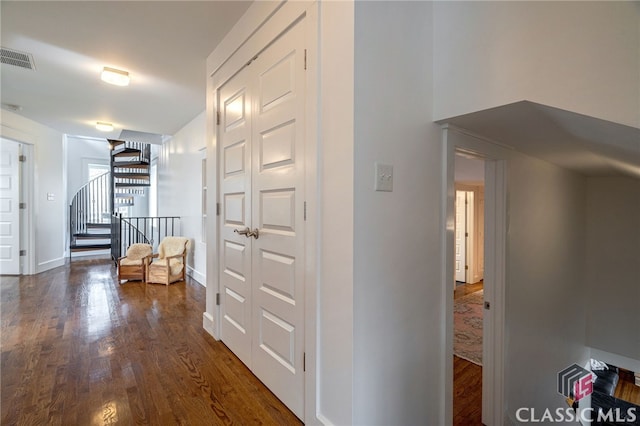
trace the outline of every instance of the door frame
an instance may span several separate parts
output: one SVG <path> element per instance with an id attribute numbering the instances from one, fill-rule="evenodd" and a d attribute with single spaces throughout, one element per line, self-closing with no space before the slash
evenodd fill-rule
<path id="1" fill-rule="evenodd" d="M 485 160 L 485 260 L 484 299 L 491 304 L 490 310 L 484 310 L 483 325 L 482 422 L 488 426 L 503 424 L 504 417 L 504 350 L 505 304 L 506 248 L 507 222 L 507 179 L 506 174 L 509 151 L 495 142 L 446 123 L 442 125 L 444 178 L 442 188 L 444 225 L 442 229 L 441 247 L 444 254 L 442 268 L 443 307 L 445 305 L 445 341 L 443 346 L 444 398 L 444 424 L 452 424 L 453 420 L 453 292 L 450 285 L 454 278 L 454 264 L 455 182 L 454 173 L 456 152 L 463 152 Z"/>
<path id="2" fill-rule="evenodd" d="M 34 275 L 36 270 L 35 263 L 35 250 L 36 248 L 34 226 L 35 196 L 34 194 L 37 190 L 36 186 L 34 165 L 35 157 L 35 151 L 34 147 L 36 142 L 35 137 L 15 129 L 2 125 L 0 128 L 0 137 L 19 144 L 21 148 L 19 152 L 27 158 L 25 162 L 21 163 L 19 178 L 20 182 L 20 194 L 21 202 L 25 202 L 27 207 L 24 212 L 20 214 L 20 250 L 26 250 L 26 254 L 20 261 L 20 275 Z"/>
<path id="3" fill-rule="evenodd" d="M 220 308 L 216 300 L 222 289 L 218 272 L 220 268 L 219 261 L 221 216 L 219 211 L 220 201 L 220 147 L 218 143 L 218 127 L 216 123 L 216 113 L 219 109 L 218 100 L 218 89 L 289 28 L 301 20 L 305 20 L 305 40 L 307 64 L 318 64 L 318 2 L 308 1 L 287 2 L 257 2 L 252 5 L 207 60 L 207 98 L 206 103 L 207 125 L 207 187 L 209 191 L 208 211 L 218 213 L 208 216 L 207 238 L 213 251 L 207 255 L 207 283 L 206 310 L 203 314 L 203 327 L 216 339 L 220 339 Z M 305 139 L 304 180 L 307 217 L 305 223 L 305 266 L 304 270 L 305 290 L 304 348 L 305 354 L 305 385 L 304 422 L 308 424 L 316 423 L 317 390 L 316 371 L 317 354 L 316 333 L 318 262 L 317 258 L 318 230 L 318 163 L 318 67 L 307 66 L 305 84 Z"/>

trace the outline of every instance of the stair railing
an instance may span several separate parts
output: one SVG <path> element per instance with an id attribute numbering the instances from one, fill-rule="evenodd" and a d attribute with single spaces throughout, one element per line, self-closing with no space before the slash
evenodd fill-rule
<path id="1" fill-rule="evenodd" d="M 75 234 L 86 233 L 88 229 L 88 224 L 96 223 L 101 224 L 108 224 L 110 221 L 110 201 L 111 197 L 110 172 L 107 172 L 89 181 L 79 189 L 71 201 L 69 215 L 69 223 L 70 247 L 76 243 Z"/>
<path id="2" fill-rule="evenodd" d="M 180 235 L 181 231 L 180 217 L 175 216 L 159 217 L 124 217 L 120 214 L 115 213 L 112 217 L 111 240 L 111 252 L 112 260 L 115 262 L 126 253 L 127 248 L 132 244 L 137 243 L 144 243 L 152 245 L 154 253 L 156 251 L 159 244 L 164 237 L 171 236 Z"/>

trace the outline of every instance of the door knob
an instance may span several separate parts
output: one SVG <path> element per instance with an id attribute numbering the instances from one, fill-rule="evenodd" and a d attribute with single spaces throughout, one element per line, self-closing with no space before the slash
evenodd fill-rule
<path id="1" fill-rule="evenodd" d="M 234 229 L 234 232 L 239 234 L 240 235 L 245 235 L 243 236 L 248 237 L 252 236 L 252 232 L 248 227 L 242 230 L 236 229 Z"/>
<path id="2" fill-rule="evenodd" d="M 260 229 L 256 228 L 252 231 L 248 231 L 250 232 L 246 235 L 249 237 L 253 236 L 256 239 L 260 238 L 259 237 L 259 230 Z"/>

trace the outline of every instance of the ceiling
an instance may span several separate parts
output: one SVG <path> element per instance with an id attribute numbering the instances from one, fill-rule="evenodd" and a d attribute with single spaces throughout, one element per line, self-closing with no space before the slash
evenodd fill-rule
<path id="1" fill-rule="evenodd" d="M 3 106 L 14 105 L 20 108 L 17 113 L 66 134 L 86 137 L 117 138 L 127 134 L 128 139 L 143 137 L 150 142 L 154 136 L 172 135 L 205 109 L 206 59 L 252 2 L 243 1 L 1 1 L 0 6 L 0 39 L 2 47 L 32 54 L 36 70 L 1 64 L 0 95 Z M 625 175 L 640 178 L 640 129 L 610 122 L 531 102 L 524 101 L 442 120 L 525 153 L 586 175 Z M 112 86 L 101 81 L 100 74 L 105 65 L 130 72 L 131 84 L 127 87 Z M 95 129 L 96 120 L 115 124 L 113 132 L 101 132 Z"/>
<path id="2" fill-rule="evenodd" d="M 498 107 L 463 115 L 440 121 L 441 124 L 448 123 L 530 156 L 542 159 L 567 169 L 589 176 L 628 176 L 640 179 L 640 129 L 615 123 L 528 101 L 522 101 Z"/>
<path id="3" fill-rule="evenodd" d="M 206 59 L 252 2 L 246 1 L 2 1 L 0 1 L 1 47 L 32 54 L 35 71 L 2 63 L 0 78 L 2 108 L 14 110 L 19 114 L 66 134 L 89 137 L 118 138 L 122 130 L 162 135 L 172 135 L 205 109 Z M 100 81 L 100 72 L 106 66 L 128 71 L 132 80 L 128 87 L 113 86 Z M 111 132 L 100 132 L 94 128 L 97 121 L 113 122 L 115 129 Z"/>

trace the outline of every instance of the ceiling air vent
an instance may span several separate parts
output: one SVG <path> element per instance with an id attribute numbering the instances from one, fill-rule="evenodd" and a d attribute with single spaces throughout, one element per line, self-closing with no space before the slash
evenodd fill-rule
<path id="1" fill-rule="evenodd" d="M 0 48 L 1 58 L 0 62 L 3 64 L 13 65 L 18 67 L 31 70 L 35 70 L 35 66 L 32 55 L 28 53 L 2 47 Z"/>

